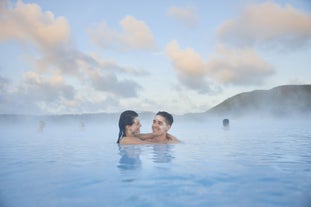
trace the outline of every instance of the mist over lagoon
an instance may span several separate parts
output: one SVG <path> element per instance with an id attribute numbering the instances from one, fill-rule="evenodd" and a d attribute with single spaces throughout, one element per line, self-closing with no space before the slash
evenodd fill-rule
<path id="1" fill-rule="evenodd" d="M 311 167 L 311 131 L 309 119 L 297 118 L 286 119 L 251 117 L 241 119 L 230 118 L 230 129 L 224 130 L 222 123 L 223 117 L 204 118 L 176 116 L 170 132 L 181 140 L 182 144 L 170 145 L 146 145 L 120 146 L 116 144 L 118 129 L 118 115 L 110 115 L 105 117 L 81 120 L 79 116 L 64 119 L 56 118 L 44 119 L 45 125 L 40 129 L 42 117 L 25 117 L 14 124 L 1 124 L 0 175 L 0 206 L 10 207 L 24 206 L 28 207 L 37 206 L 135 206 L 139 205 L 158 206 L 260 206 L 309 206 L 311 201 L 311 179 L 310 175 Z M 141 116 L 142 127 L 140 132 L 150 132 L 153 115 L 149 113 Z"/>
<path id="2" fill-rule="evenodd" d="M 311 137 L 309 88 L 298 100 L 296 91 L 291 92 L 297 86 L 288 86 L 273 91 L 273 95 L 282 94 L 275 100 L 266 96 L 271 92 L 257 92 L 238 95 L 228 99 L 206 112 L 174 115 L 174 122 L 169 132 L 183 142 L 175 145 L 159 144 L 137 145 L 124 146 L 116 144 L 118 132 L 118 122 L 120 113 L 75 114 L 51 115 L 16 115 L 4 114 L 0 115 L 1 146 L 0 151 L 0 204 L 5 207 L 34 206 L 177 206 L 271 206 L 298 206 L 308 207 L 311 203 L 311 161 Z M 155 112 L 139 112 L 139 119 L 142 124 L 141 133 L 149 133 Z M 229 126 L 223 126 L 226 118 Z"/>

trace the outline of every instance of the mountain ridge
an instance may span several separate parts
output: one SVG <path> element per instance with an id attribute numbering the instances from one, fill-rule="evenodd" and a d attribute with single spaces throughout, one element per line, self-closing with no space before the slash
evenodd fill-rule
<path id="1" fill-rule="evenodd" d="M 264 115 L 269 115 L 276 116 L 280 117 L 290 115 L 296 115 L 311 114 L 311 85 L 307 84 L 305 85 L 286 85 L 278 86 L 268 90 L 256 90 L 248 92 L 239 93 L 225 100 L 219 104 L 215 106 L 206 112 L 205 111 L 205 115 L 221 115 L 240 116 L 255 115 L 253 114 Z"/>
<path id="2" fill-rule="evenodd" d="M 205 112 L 195 113 L 189 113 L 182 115 L 175 115 L 173 116 L 180 120 L 185 119 L 201 120 L 201 118 L 216 117 L 241 117 L 258 115 L 261 116 L 265 116 L 285 117 L 290 115 L 303 116 L 307 116 L 311 115 L 311 84 L 304 85 L 282 85 L 266 90 L 255 90 L 247 92 L 243 92 L 235 95 L 227 99 Z M 54 122 L 79 121 L 92 122 L 118 120 L 120 114 L 119 112 L 111 113 L 104 113 L 93 113 L 71 114 L 39 115 L 0 114 L 0 123 L 12 124 L 20 122 L 36 121 L 41 120 L 46 120 Z M 152 119 L 154 113 L 146 111 L 144 112 L 139 112 L 139 116 L 143 119 Z"/>

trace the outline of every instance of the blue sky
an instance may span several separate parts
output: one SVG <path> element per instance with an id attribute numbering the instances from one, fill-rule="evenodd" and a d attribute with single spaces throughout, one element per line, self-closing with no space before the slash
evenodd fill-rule
<path id="1" fill-rule="evenodd" d="M 311 3 L 307 0 L 276 1 L 246 0 L 227 1 L 223 0 L 216 1 L 145 1 L 141 0 L 125 1 L 118 0 L 110 1 L 97 0 L 63 1 L 0 1 L 0 113 L 29 114 L 95 113 L 100 112 L 119 112 L 127 109 L 156 112 L 160 110 L 165 110 L 175 114 L 181 114 L 206 111 L 226 99 L 238 93 L 259 89 L 267 89 L 286 84 L 311 84 Z"/>

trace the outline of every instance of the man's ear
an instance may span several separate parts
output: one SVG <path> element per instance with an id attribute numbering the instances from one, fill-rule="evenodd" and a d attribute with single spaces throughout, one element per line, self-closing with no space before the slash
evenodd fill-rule
<path id="1" fill-rule="evenodd" d="M 167 125 L 167 131 L 169 131 L 171 127 L 171 125 Z"/>

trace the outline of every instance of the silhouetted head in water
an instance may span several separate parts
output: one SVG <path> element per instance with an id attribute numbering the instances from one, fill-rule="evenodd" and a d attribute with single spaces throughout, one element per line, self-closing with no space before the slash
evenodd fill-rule
<path id="1" fill-rule="evenodd" d="M 224 128 L 228 128 L 229 126 L 229 119 L 224 119 L 223 122 L 223 126 Z"/>
<path id="2" fill-rule="evenodd" d="M 117 143 L 119 143 L 122 138 L 126 136 L 126 126 L 130 126 L 134 123 L 134 119 L 139 116 L 138 115 L 135 111 L 129 110 L 122 112 L 119 119 L 119 133 Z"/>

